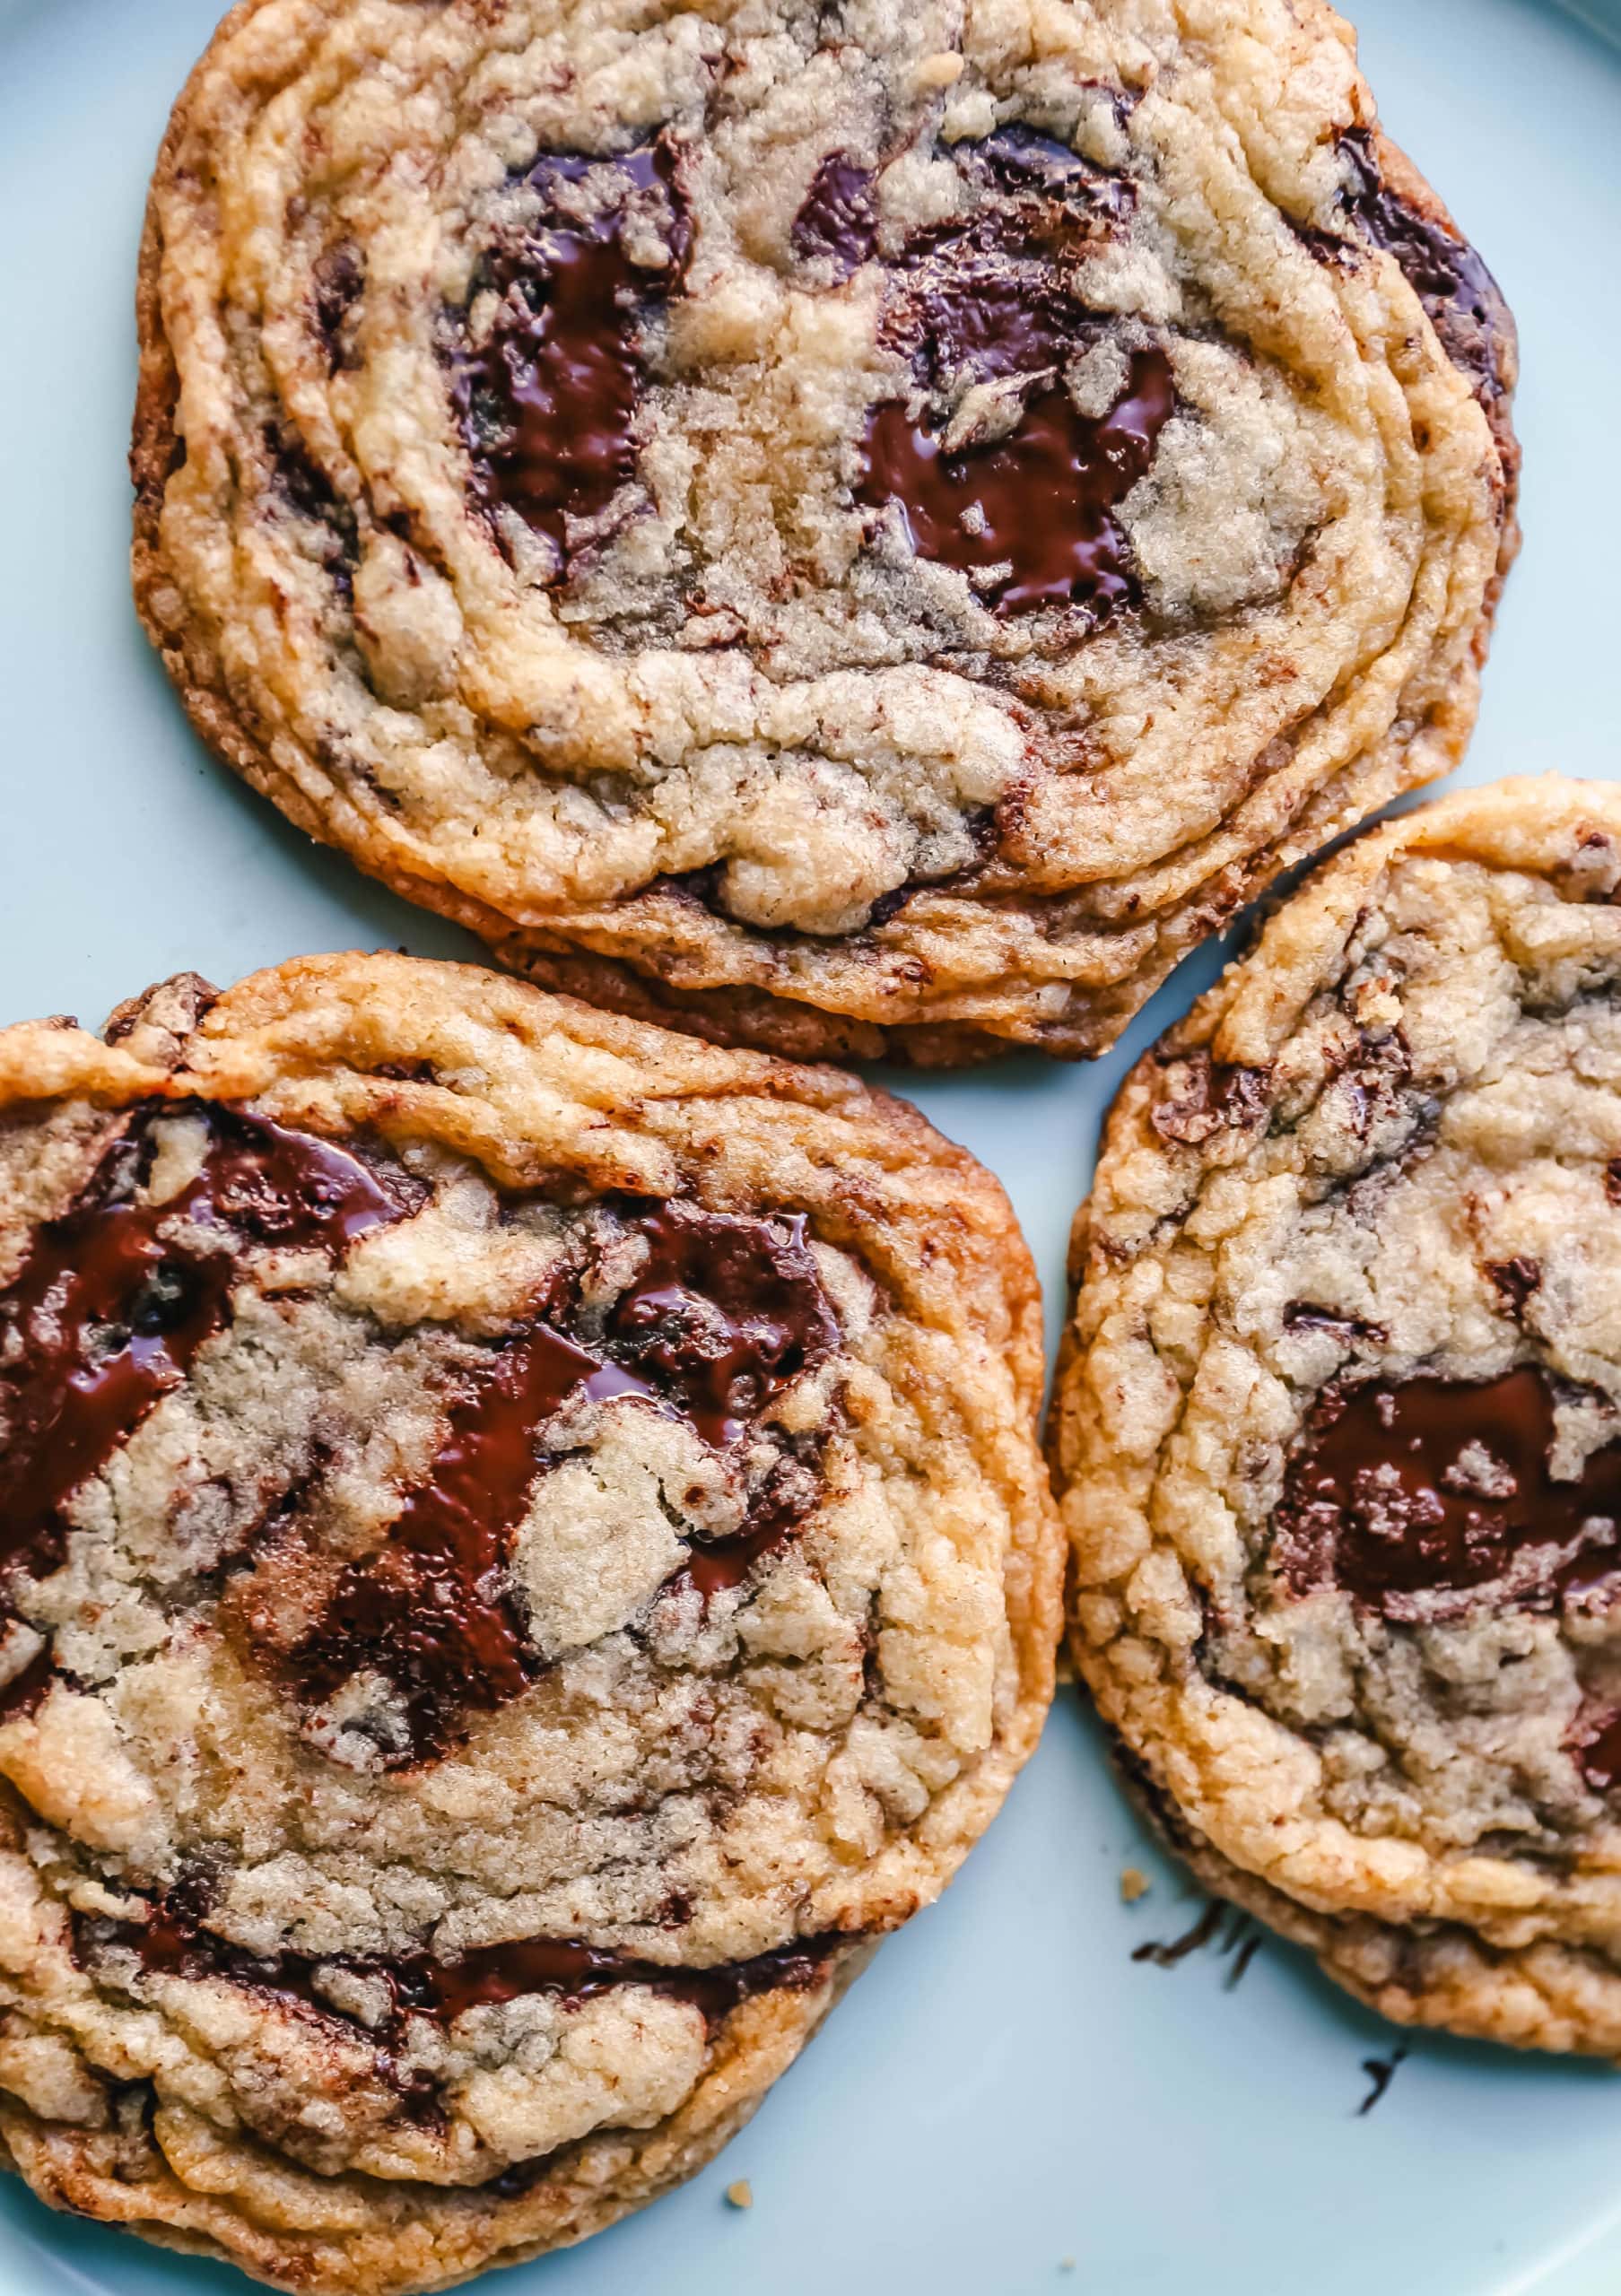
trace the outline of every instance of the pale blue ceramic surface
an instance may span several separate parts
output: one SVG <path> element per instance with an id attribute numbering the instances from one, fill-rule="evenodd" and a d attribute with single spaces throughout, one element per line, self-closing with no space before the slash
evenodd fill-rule
<path id="1" fill-rule="evenodd" d="M 1359 2119 L 1363 2058 L 1388 2051 L 1393 2036 L 1270 1942 L 1233 1992 L 1209 1952 L 1167 1972 L 1130 1961 L 1133 1944 L 1182 1929 L 1195 1909 L 1122 1807 L 1073 1696 L 1066 1695 L 1010 1805 L 943 1905 L 898 1936 L 724 2160 L 682 2193 L 581 2249 L 503 2277 L 501 2296 L 1606 2296 L 1621 2288 L 1621 2078 L 1601 2070 L 1419 2039 L 1376 2112 Z M 133 987 L 185 966 L 222 980 L 296 952 L 362 944 L 463 953 L 460 938 L 319 854 L 207 759 L 188 735 L 126 603 L 124 445 L 133 374 L 130 294 L 144 185 L 170 100 L 214 22 L 214 0 L 0 0 L 0 1019 L 66 1009 L 95 1021 Z M 1364 57 L 1390 129 L 1433 177 L 1497 271 L 1522 326 L 1526 550 L 1507 596 L 1467 779 L 1552 767 L 1618 777 L 1621 334 L 1621 0 L 1585 0 L 1585 25 L 1531 0 L 1363 0 Z M 1100 1114 L 1128 1060 L 1211 973 L 1210 959 L 1185 967 L 1112 1057 L 1086 1071 L 1015 1062 L 988 1074 L 905 1089 L 1004 1177 L 1038 1256 L 1056 1329 L 1066 1229 L 1086 1179 Z M 0 2195 L 0 2289 L 8 2296 L 231 2296 L 240 2279 L 46 2213 L 8 2180 Z M 1115 1885 L 1128 1858 L 1155 1873 L 1152 1895 L 1128 1910 Z M 751 2179 L 752 2213 L 727 2209 L 724 2184 Z"/>

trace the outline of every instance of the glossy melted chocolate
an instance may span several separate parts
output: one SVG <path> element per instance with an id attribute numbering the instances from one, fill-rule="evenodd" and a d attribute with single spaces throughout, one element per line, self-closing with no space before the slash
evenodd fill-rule
<path id="1" fill-rule="evenodd" d="M 518 251 L 492 257 L 485 283 L 506 299 L 485 347 L 463 349 L 455 361 L 451 390 L 484 500 L 508 505 L 555 546 L 560 572 L 569 564 L 571 525 L 598 517 L 635 472 L 634 420 L 644 372 L 639 337 L 648 314 L 672 291 L 685 251 L 687 229 L 669 146 L 661 141 L 608 161 L 566 153 L 543 155 L 527 178 L 543 199 L 543 221 Z M 638 265 L 625 248 L 627 203 L 658 190 L 673 215 L 672 265 L 662 272 Z M 623 178 L 623 198 L 583 216 L 559 206 L 559 187 L 580 184 L 588 175 Z"/>
<path id="2" fill-rule="evenodd" d="M 1269 1065 L 1254 1067 L 1214 1061 L 1206 1051 L 1178 1057 L 1177 1096 L 1159 1100 L 1150 1110 L 1150 1124 L 1162 1138 L 1180 1145 L 1198 1146 L 1222 1131 L 1251 1129 L 1269 1116 L 1273 1072 Z"/>
<path id="3" fill-rule="evenodd" d="M 793 223 L 789 238 L 793 253 L 803 260 L 819 258 L 831 262 L 840 281 L 870 258 L 876 247 L 877 224 L 874 172 L 841 152 L 829 154 L 820 165 Z"/>
<path id="4" fill-rule="evenodd" d="M 471 1711 L 492 1711 L 521 1693 L 545 1669 L 503 1572 L 535 1480 L 553 1462 L 544 1445 L 546 1423 L 572 1398 L 632 1396 L 681 1414 L 717 1450 L 740 1444 L 784 1385 L 835 1351 L 839 1331 L 806 1240 L 803 1217 L 772 1221 L 707 1212 L 674 1201 L 625 1210 L 624 1225 L 647 1239 L 648 1256 L 640 1277 L 614 1305 L 600 1349 L 557 1328 L 567 1309 L 561 1300 L 491 1357 L 449 1413 L 449 1433 L 427 1481 L 408 1494 L 382 1548 L 344 1569 L 318 1625 L 286 1660 L 302 1700 L 318 1707 L 357 1674 L 374 1670 L 395 1684 L 407 1713 L 405 1741 L 377 1748 L 382 1767 L 403 1767 L 444 1752 Z M 814 1502 L 815 1481 L 789 1457 L 754 1491 L 743 1532 L 694 1546 L 676 1584 L 694 1586 L 704 1599 L 742 1582 L 757 1561 L 790 1536 Z"/>
<path id="5" fill-rule="evenodd" d="M 648 1241 L 648 1257 L 637 1281 L 614 1305 L 608 1332 L 623 1359 L 658 1383 L 709 1444 L 719 1448 L 737 1441 L 767 1403 L 807 1366 L 830 1355 L 838 1345 L 838 1328 L 806 1240 L 806 1222 L 801 1214 L 771 1222 L 708 1212 L 672 1200 L 635 1218 L 634 1226 Z"/>
<path id="6" fill-rule="evenodd" d="M 1491 1587 L 1496 1599 L 1539 1605 L 1590 1590 L 1621 1570 L 1621 1441 L 1590 1455 L 1579 1480 L 1556 1481 L 1549 1471 L 1555 1408 L 1547 1376 L 1525 1365 L 1489 1383 L 1466 1383 L 1421 1377 L 1400 1385 L 1332 1383 L 1314 1404 L 1302 1448 L 1290 1464 L 1277 1518 L 1276 1561 L 1298 1595 L 1336 1585 L 1391 1620 L 1433 1617 L 1466 1607 L 1471 1592 Z"/>
<path id="7" fill-rule="evenodd" d="M 1135 192 L 1052 139 L 1012 126 L 956 151 L 958 168 L 989 188 L 992 201 L 967 220 L 918 235 L 894 284 L 887 326 L 934 406 L 955 399 L 964 386 L 1033 376 L 1020 418 L 1007 436 L 944 449 L 945 422 L 892 400 L 871 410 L 856 500 L 874 510 L 895 505 L 916 555 L 979 577 L 977 594 L 1002 614 L 1068 605 L 1101 622 L 1140 599 L 1126 536 L 1113 513 L 1149 468 L 1159 435 L 1175 407 L 1170 358 L 1156 345 L 1128 353 L 1126 379 L 1112 406 L 1097 418 L 1079 414 L 1062 379 L 1066 363 L 1101 337 L 1101 323 L 1072 290 L 1074 257 L 1129 214 Z"/>
<path id="8" fill-rule="evenodd" d="M 225 1324 L 241 1255 L 253 1245 L 316 1247 L 336 1254 L 370 1228 L 402 1218 L 422 1200 L 405 1174 L 388 1176 L 341 1145 L 214 1104 L 152 1102 L 134 1113 L 69 1213 L 39 1227 L 22 1268 L 0 1297 L 0 1385 L 6 1436 L 0 1459 L 0 1578 L 54 1570 L 65 1552 L 65 1504 L 127 1440 L 160 1398 L 179 1385 L 200 1347 Z M 198 1174 L 162 1205 L 140 1199 L 155 1159 L 157 1124 L 184 1116 L 205 1126 L 207 1148 Z"/>
<path id="9" fill-rule="evenodd" d="M 545 1992 L 574 2005 L 622 1985 L 641 1986 L 690 2003 L 713 2025 L 750 1997 L 780 1987 L 806 1990 L 819 1981 L 829 1955 L 844 1939 L 833 1935 L 814 1938 L 736 1963 L 692 1969 L 644 1961 L 572 1940 L 534 1938 L 474 1949 L 452 1962 L 420 1953 L 391 1959 L 353 1956 L 311 1957 L 292 1952 L 260 1959 L 217 1936 L 179 1897 L 157 1902 L 145 1924 L 77 1919 L 74 1952 L 82 1963 L 95 1963 L 109 1948 L 133 1952 L 152 1977 L 222 1978 L 292 2004 L 390 2048 L 399 2043 L 409 2018 L 420 2014 L 447 2026 L 471 2010 Z M 391 2005 L 381 2026 L 365 2027 L 326 2000 L 317 1983 L 323 1969 L 383 1980 Z"/>
<path id="10" fill-rule="evenodd" d="M 1359 127 L 1342 136 L 1338 149 L 1349 165 L 1351 186 L 1341 204 L 1373 244 L 1392 255 L 1425 307 L 1451 360 L 1470 378 L 1488 410 L 1504 395 L 1514 336 L 1513 321 L 1496 281 L 1475 248 L 1455 230 L 1414 209 L 1385 182 L 1379 169 L 1373 134 Z M 1306 230 L 1302 236 L 1321 260 L 1343 260 L 1343 242 L 1331 234 Z"/>
<path id="11" fill-rule="evenodd" d="M 0 1723 L 32 1714 L 45 1699 L 57 1675 L 51 1642 L 48 1639 L 35 1654 L 0 1690 Z"/>
<path id="12" fill-rule="evenodd" d="M 409 1712 L 410 1743 L 395 1758 L 414 1761 L 444 1749 L 468 1709 L 492 1710 L 520 1693 L 542 1666 L 502 1579 L 509 1547 L 538 1471 L 536 1431 L 578 1392 L 603 1399 L 623 1393 L 651 1394 L 644 1385 L 538 1323 L 492 1357 L 490 1370 L 449 1413 L 449 1437 L 434 1461 L 431 1480 L 409 1493 L 382 1549 L 344 1568 L 316 1631 L 292 1652 L 289 1665 L 306 1700 L 319 1704 L 359 1672 L 376 1669 L 393 1681 Z"/>
<path id="13" fill-rule="evenodd" d="M 1005 439 L 946 454 L 928 425 L 912 422 L 903 404 L 891 401 L 873 410 L 867 438 L 867 468 L 857 499 L 875 508 L 897 503 L 913 551 L 921 558 L 971 571 L 1006 565 L 1007 570 L 975 587 L 985 601 L 1002 613 L 1021 613 L 1052 604 L 1083 608 L 1101 622 L 1140 597 L 1125 535 L 1112 513 L 1149 467 L 1158 436 L 1173 408 L 1173 391 L 1169 360 L 1158 348 L 1131 353 L 1128 388 L 1101 420 L 1079 415 L 1062 385 L 1036 393 L 1014 432 Z"/>
<path id="14" fill-rule="evenodd" d="M 1095 331 L 1095 324 L 1066 292 L 1059 270 L 1038 257 L 1011 254 L 989 223 L 933 236 L 917 245 L 905 290 L 910 307 L 902 328 L 915 335 L 913 365 L 930 391 L 945 394 L 965 377 L 976 383 L 1059 367 Z"/>
<path id="15" fill-rule="evenodd" d="M 1129 179 L 1096 165 L 1060 141 L 1021 123 L 1010 123 L 981 139 L 957 146 L 954 155 L 960 166 L 986 174 L 1006 196 L 1035 197 L 1065 210 L 1065 222 L 1094 237 L 1128 220 L 1136 204 L 1136 188 Z"/>
<path id="16" fill-rule="evenodd" d="M 471 1711 L 494 1709 L 519 1694 L 544 1668 L 504 1571 L 535 1480 L 549 1463 L 544 1431 L 565 1402 L 630 1396 L 682 1415 L 717 1450 L 740 1446 L 783 1386 L 836 1350 L 840 1334 L 799 1218 L 761 1221 L 673 1203 L 625 1205 L 618 1216 L 648 1247 L 641 1274 L 617 1302 L 598 1346 L 558 1327 L 569 1316 L 562 1298 L 488 1355 L 450 1406 L 446 1439 L 426 1479 L 407 1494 L 381 1548 L 344 1567 L 315 1624 L 281 1659 L 303 1703 L 318 1709 L 359 1674 L 384 1675 L 404 1706 L 377 1758 L 390 1768 L 442 1752 Z M 242 1254 L 254 1245 L 314 1246 L 336 1253 L 368 1229 L 418 1208 L 423 1191 L 403 1173 L 385 1174 L 341 1146 L 219 1107 L 153 1103 L 133 1118 L 69 1213 L 40 1229 L 22 1269 L 0 1300 L 5 1447 L 0 1457 L 0 1578 L 56 1569 L 65 1547 L 65 1503 L 183 1378 L 199 1347 L 225 1324 Z M 710 1600 L 789 1537 L 815 1502 L 815 1476 L 787 1451 L 754 1486 L 743 1531 L 695 1547 L 679 1579 Z M 161 1206 L 139 1200 L 155 1156 L 157 1119 L 182 1114 L 207 1126 L 207 1151 L 197 1176 Z M 53 1679 L 48 1648 L 0 1691 L 0 1715 L 31 1710 Z M 313 1504 L 309 1480 L 266 1518 L 282 1535 Z"/>

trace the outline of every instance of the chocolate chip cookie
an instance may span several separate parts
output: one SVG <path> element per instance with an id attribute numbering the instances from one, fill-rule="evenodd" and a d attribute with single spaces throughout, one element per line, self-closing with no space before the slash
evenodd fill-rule
<path id="1" fill-rule="evenodd" d="M 711 9 L 576 0 L 252 0 L 230 15 L 180 99 L 156 171 L 141 265 L 135 584 L 145 622 L 204 736 L 294 821 L 411 898 L 469 924 L 510 967 L 627 1011 L 786 1053 L 962 1061 L 1016 1042 L 1074 1056 L 1106 1046 L 1168 970 L 1290 862 L 1457 760 L 1469 731 L 1495 585 L 1512 548 L 1513 326 L 1486 267 L 1378 125 L 1346 24 L 1312 0 L 1058 0 L 1040 9 L 874 0 Z"/>
<path id="2" fill-rule="evenodd" d="M 1075 1300 L 1051 1433 L 1074 1557 L 1072 1646 L 1134 1785 L 1199 1878 L 1312 1948 L 1330 1975 L 1390 2017 L 1541 2048 L 1621 2054 L 1621 792 L 1549 777 L 1452 798 L 1351 846 L 1280 909 L 1255 948 L 1133 1072 L 1111 1115 L 1094 1194 L 1075 1231 Z"/>
<path id="3" fill-rule="evenodd" d="M 1033 1745 L 1050 1693 L 1062 1542 L 1033 1434 L 1041 1362 L 1034 1276 L 1001 1190 L 909 1109 L 845 1080 L 597 1013 L 499 975 L 379 955 L 293 962 L 223 994 L 174 980 L 117 1015 L 104 1042 L 62 1021 L 0 1031 L 0 2131 L 6 2156 L 48 2201 L 231 2260 L 283 2288 L 393 2296 L 580 2238 L 703 2164 L 789 2062 L 876 1941 L 941 1890 Z"/>

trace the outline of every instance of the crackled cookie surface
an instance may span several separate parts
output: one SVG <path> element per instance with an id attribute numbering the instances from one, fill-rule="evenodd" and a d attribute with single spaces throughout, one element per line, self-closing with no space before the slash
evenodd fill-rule
<path id="1" fill-rule="evenodd" d="M 1016 1041 L 1077 1054 L 1107 1043 L 1177 958 L 1302 852 L 1455 761 L 1471 726 L 1489 608 L 1512 543 L 1513 328 L 1488 272 L 1378 126 L 1346 25 L 1315 0 L 1056 0 L 1045 7 L 746 0 L 702 11 L 624 0 L 258 0 L 229 16 L 179 104 L 155 177 L 141 271 L 135 587 L 144 617 L 205 736 L 296 821 L 413 898 L 470 923 L 512 968 L 627 1009 L 779 1050 L 959 1060 Z"/>
<path id="2" fill-rule="evenodd" d="M 1075 1231 L 1076 1298 L 1051 1431 L 1075 1561 L 1072 1645 L 1134 1784 L 1199 1876 L 1313 1947 L 1332 1974 L 1388 2013 L 1529 2045 L 1621 2054 L 1621 801 L 1612 788 L 1547 778 L 1452 798 L 1353 845 L 1283 907 L 1252 951 L 1133 1072 L 1111 1115 L 1094 1192 Z"/>
<path id="3" fill-rule="evenodd" d="M 938 1893 L 1035 1739 L 1050 1690 L 1060 1541 L 1033 1432 L 1041 1371 L 1037 1296 L 1025 1249 L 997 1185 L 907 1109 L 848 1082 L 606 1016 L 477 970 L 350 957 L 286 965 L 221 995 L 182 978 L 124 1010 L 102 1041 L 60 1022 L 0 1031 L 0 2131 L 11 2160 L 48 2200 L 220 2253 L 279 2285 L 388 2296 L 581 2236 L 702 2164 L 790 2059 L 876 1938 Z"/>

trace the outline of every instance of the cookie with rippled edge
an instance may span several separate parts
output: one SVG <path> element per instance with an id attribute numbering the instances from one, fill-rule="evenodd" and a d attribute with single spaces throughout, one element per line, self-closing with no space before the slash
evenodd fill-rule
<path id="1" fill-rule="evenodd" d="M 1060 1534 L 1035 1435 L 1041 1366 L 1038 1288 L 1000 1187 L 908 1107 L 848 1080 L 601 1014 L 501 975 L 381 955 L 294 961 L 222 994 L 183 978 L 118 1013 L 102 1041 L 60 1020 L 0 1031 L 0 2135 L 33 2190 L 59 2206 L 222 2257 L 285 2289 L 396 2296 L 580 2239 L 693 2172 L 740 2126 L 882 1935 L 935 1898 L 996 1811 L 1043 1720 L 1060 1626 Z"/>
<path id="2" fill-rule="evenodd" d="M 1071 1644 L 1133 1789 L 1201 1880 L 1311 1948 L 1332 1977 L 1390 2017 L 1530 2047 L 1621 2056 L 1621 790 L 1547 777 L 1455 796 L 1352 844 L 1283 905 L 1253 949 L 1132 1071 L 1111 1115 L 1094 1191 L 1074 1232 L 1074 1297 L 1050 1437 L 1072 1551 Z"/>
<path id="3" fill-rule="evenodd" d="M 1492 603 L 1513 543 L 1512 324 L 1486 267 L 1378 125 L 1346 25 L 1314 0 L 1059 0 L 1041 10 L 869 0 L 705 11 L 567 0 L 263 0 L 229 16 L 180 99 L 157 166 L 141 263 L 135 581 L 142 615 L 202 735 L 293 821 L 407 896 L 472 926 L 510 969 L 633 1014 L 792 1056 L 965 1061 L 1019 1044 L 1074 1057 L 1104 1048 L 1175 962 L 1291 863 L 1458 759 L 1471 728 Z"/>

